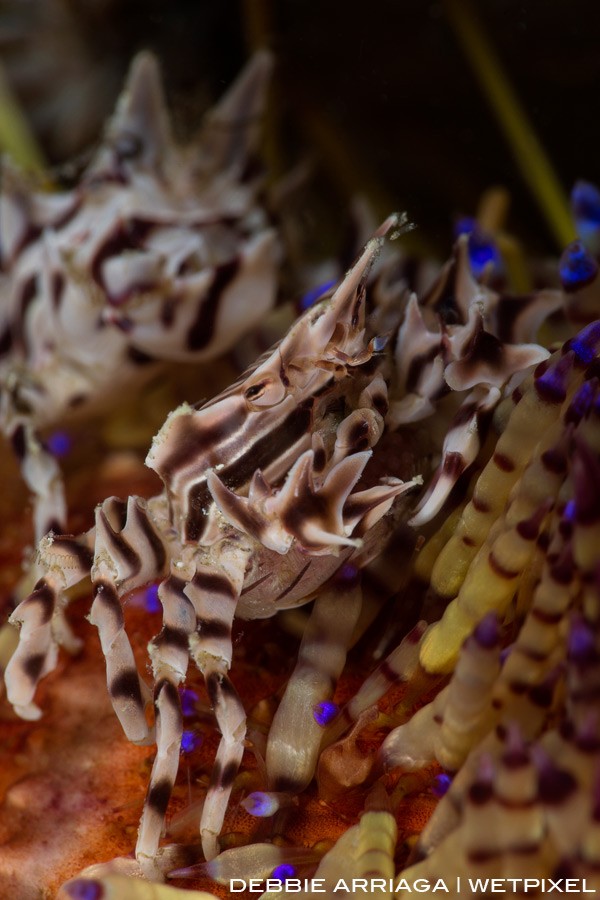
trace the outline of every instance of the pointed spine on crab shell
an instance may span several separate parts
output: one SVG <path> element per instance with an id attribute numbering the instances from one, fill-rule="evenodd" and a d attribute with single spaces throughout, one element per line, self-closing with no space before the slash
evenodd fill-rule
<path id="1" fill-rule="evenodd" d="M 152 53 L 144 50 L 136 56 L 131 65 L 124 88 L 119 98 L 116 109 L 105 130 L 103 145 L 91 167 L 92 176 L 100 174 L 104 165 L 117 159 L 122 163 L 131 158 L 138 167 L 159 171 L 174 143 L 163 91 L 158 61 Z"/>
<path id="2" fill-rule="evenodd" d="M 314 451 L 310 449 L 301 455 L 290 471 L 282 488 L 277 492 L 270 489 L 269 496 L 256 499 L 256 490 L 251 498 L 242 497 L 227 489 L 213 471 L 207 475 L 207 487 L 219 509 L 229 523 L 259 539 L 264 546 L 279 553 L 286 553 L 295 541 L 312 555 L 327 555 L 342 547 L 359 547 L 363 544 L 360 538 L 352 536 L 360 522 L 362 530 L 368 530 L 370 513 L 374 523 L 386 512 L 395 498 L 422 482 L 417 478 L 403 484 L 395 478 L 392 483 L 351 494 L 372 455 L 372 451 L 353 454 L 335 465 L 327 475 L 322 485 L 317 487 L 314 478 Z"/>
<path id="3" fill-rule="evenodd" d="M 208 178 L 214 173 L 226 172 L 228 178 L 234 178 L 243 182 L 250 171 L 250 165 L 258 143 L 260 122 L 265 110 L 269 86 L 274 68 L 274 57 L 267 49 L 256 52 L 240 76 L 221 100 L 207 115 L 199 135 L 200 153 L 198 165 L 201 172 Z"/>
<path id="4" fill-rule="evenodd" d="M 101 177 L 126 177 L 134 169 L 160 173 L 169 166 L 174 148 L 173 136 L 162 85 L 159 63 L 152 52 L 142 51 L 133 60 L 114 114 L 107 124 L 102 145 L 86 174 L 87 179 L 95 180 Z M 242 73 L 215 107 L 208 112 L 193 142 L 196 170 L 204 178 L 217 177 L 220 182 L 225 177 L 227 181 L 244 180 L 244 171 L 257 147 L 261 118 L 264 114 L 268 87 L 273 68 L 273 58 L 269 51 L 263 50 L 255 54 Z"/>
<path id="5" fill-rule="evenodd" d="M 375 234 L 367 243 L 360 256 L 342 280 L 332 296 L 308 310 L 282 342 L 280 348 L 283 358 L 293 360 L 296 366 L 300 360 L 317 365 L 320 357 L 331 362 L 342 361 L 356 364 L 360 361 L 354 358 L 357 352 L 364 349 L 363 333 L 365 318 L 366 283 L 371 269 L 382 248 L 385 237 L 398 223 L 400 217 L 394 213 L 384 221 Z"/>
<path id="6" fill-rule="evenodd" d="M 493 411 L 500 400 L 502 390 L 512 377 L 522 378 L 527 369 L 547 359 L 548 351 L 531 341 L 541 320 L 560 304 L 560 293 L 540 301 L 538 295 L 521 298 L 500 296 L 475 280 L 470 269 L 466 239 L 462 237 L 455 245 L 452 258 L 443 268 L 433 285 L 420 302 L 414 294 L 409 298 L 403 320 L 398 332 L 394 356 L 397 379 L 396 390 L 386 420 L 388 427 L 394 429 L 429 418 L 437 412 L 441 402 L 448 398 L 444 415 L 451 416 L 442 447 L 441 460 L 411 520 L 413 526 L 422 527 L 439 513 L 460 477 L 474 464 L 482 445 L 482 439 Z"/>

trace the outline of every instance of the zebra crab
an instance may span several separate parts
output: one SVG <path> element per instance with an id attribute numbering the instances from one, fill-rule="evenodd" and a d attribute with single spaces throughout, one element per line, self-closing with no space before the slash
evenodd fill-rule
<path id="1" fill-rule="evenodd" d="M 20 627 L 20 642 L 6 670 L 7 697 L 22 717 L 34 719 L 41 714 L 33 700 L 38 681 L 55 668 L 68 590 L 90 574 L 94 593 L 89 620 L 98 627 L 111 701 L 128 739 L 140 744 L 156 741 L 157 748 L 135 851 L 142 874 L 153 879 L 163 876 L 157 853 L 168 802 L 177 775 L 182 732 L 180 692 L 190 657 L 203 674 L 221 737 L 199 827 L 207 860 L 219 854 L 218 838 L 244 747 L 247 716 L 228 675 L 232 659 L 231 629 L 234 616 L 262 619 L 317 598 L 295 671 L 270 729 L 265 761 L 271 790 L 298 792 L 310 782 L 318 759 L 321 731 L 313 716 L 314 705 L 330 697 L 344 662 L 361 606 L 360 571 L 376 558 L 405 515 L 403 504 L 394 502 L 423 479 L 369 476 L 369 460 L 376 461 L 388 414 L 388 383 L 403 391 L 407 402 L 389 409 L 395 424 L 426 417 L 448 390 L 442 372 L 452 366 L 458 408 L 441 453 L 440 467 L 421 503 L 420 520 L 433 516 L 478 448 L 477 421 L 500 396 L 500 385 L 548 355 L 537 345 L 506 346 L 482 330 L 483 298 L 492 299 L 466 276 L 463 242 L 453 263 L 442 275 L 440 289 L 458 272 L 457 291 L 466 304 L 462 324 L 433 333 L 425 325 L 413 297 L 407 305 L 393 355 L 365 318 L 367 279 L 385 236 L 398 222 L 389 217 L 334 293 L 306 312 L 278 344 L 217 398 L 196 408 L 185 404 L 171 413 L 155 439 L 145 462 L 164 480 L 164 491 L 150 500 L 109 498 L 96 509 L 95 528 L 80 537 L 48 534 L 38 546 L 42 576 L 31 595 L 15 610 L 11 621 Z M 134 588 L 160 579 L 158 594 L 163 610 L 163 628 L 148 646 L 153 673 L 154 731 L 144 715 L 150 691 L 137 669 L 124 623 L 121 599 Z M 496 341 L 494 359 L 480 359 L 482 349 Z"/>
<path id="2" fill-rule="evenodd" d="M 258 199 L 263 180 L 253 158 L 272 64 L 269 53 L 258 53 L 218 105 L 206 115 L 199 137 L 183 148 L 173 141 L 156 59 L 144 52 L 135 59 L 115 113 L 107 126 L 103 141 L 71 190 L 41 190 L 5 160 L 0 208 L 0 295 L 3 299 L 0 320 L 0 429 L 12 442 L 34 501 L 35 534 L 38 540 L 51 529 L 58 532 L 66 529 L 66 508 L 60 467 L 44 442 L 49 431 L 72 420 L 88 419 L 114 402 L 115 370 L 122 399 L 133 397 L 144 384 L 164 370 L 166 362 L 194 362 L 218 356 L 261 320 L 274 303 L 279 249 L 276 233 Z"/>

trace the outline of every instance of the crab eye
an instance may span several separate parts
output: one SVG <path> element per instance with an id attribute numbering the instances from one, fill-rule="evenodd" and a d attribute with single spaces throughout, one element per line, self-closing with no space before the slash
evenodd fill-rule
<path id="1" fill-rule="evenodd" d="M 245 398 L 248 400 L 253 401 L 259 398 L 264 394 L 267 382 L 262 382 L 248 388 L 245 392 Z"/>
<path id="2" fill-rule="evenodd" d="M 266 378 L 248 387 L 243 394 L 251 409 L 252 408 L 264 408 L 273 406 L 279 403 L 284 399 L 286 391 L 284 385 L 279 379 L 271 378 Z"/>

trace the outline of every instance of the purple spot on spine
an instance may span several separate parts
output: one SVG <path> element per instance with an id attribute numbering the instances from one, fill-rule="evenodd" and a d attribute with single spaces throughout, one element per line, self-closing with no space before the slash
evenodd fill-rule
<path id="1" fill-rule="evenodd" d="M 454 237 L 457 238 L 464 234 L 470 234 L 476 229 L 476 220 L 472 217 L 465 216 L 458 219 L 454 225 Z"/>
<path id="2" fill-rule="evenodd" d="M 69 453 L 72 447 L 72 439 L 68 432 L 64 431 L 56 431 L 47 439 L 46 444 L 49 451 L 56 457 L 64 457 Z"/>
<path id="3" fill-rule="evenodd" d="M 488 265 L 498 266 L 500 258 L 497 249 L 491 240 L 478 232 L 475 232 L 469 236 L 469 258 L 473 274 L 476 278 L 480 276 Z"/>
<path id="4" fill-rule="evenodd" d="M 325 727 L 330 724 L 337 715 L 339 711 L 338 705 L 331 701 L 323 701 L 317 704 L 316 704 L 313 710 L 313 716 L 318 725 Z"/>
<path id="5" fill-rule="evenodd" d="M 500 656 L 500 662 L 502 666 L 514 648 L 514 644 L 510 644 L 501 651 Z"/>
<path id="6" fill-rule="evenodd" d="M 317 287 L 310 290 L 302 296 L 299 302 L 300 311 L 305 311 L 313 305 L 332 287 L 337 284 L 337 280 L 330 280 Z"/>
<path id="7" fill-rule="evenodd" d="M 191 689 L 185 688 L 180 689 L 180 695 L 182 714 L 185 718 L 192 718 L 196 713 L 196 705 L 199 699 L 197 693 Z"/>
<path id="8" fill-rule="evenodd" d="M 144 606 L 149 613 L 156 613 L 161 610 L 162 606 L 158 597 L 158 585 L 155 584 L 148 587 L 145 592 L 144 599 Z"/>
<path id="9" fill-rule="evenodd" d="M 341 566 L 341 567 L 336 574 L 336 581 L 342 585 L 351 586 L 357 582 L 359 575 L 359 569 L 353 564 L 348 563 Z"/>
<path id="10" fill-rule="evenodd" d="M 570 404 L 566 418 L 566 422 L 578 422 L 587 415 L 592 407 L 596 392 L 596 385 L 585 381 L 577 391 Z"/>
<path id="11" fill-rule="evenodd" d="M 589 365 L 596 356 L 600 339 L 600 321 L 596 321 L 591 323 L 580 331 L 577 336 L 567 343 L 568 348 L 573 351 L 578 362 L 582 365 Z"/>
<path id="12" fill-rule="evenodd" d="M 600 193 L 594 185 L 584 181 L 578 181 L 573 188 L 571 195 L 571 205 L 578 235 L 584 240 L 596 238 L 600 232 Z"/>
<path id="13" fill-rule="evenodd" d="M 499 626 L 497 617 L 494 612 L 490 612 L 479 622 L 474 631 L 474 635 L 477 642 L 486 649 L 492 649 L 498 645 L 500 637 Z"/>
<path id="14" fill-rule="evenodd" d="M 264 792 L 254 792 L 245 798 L 242 804 L 249 814 L 256 817 L 267 817 L 271 816 L 278 810 L 279 806 L 275 798 L 268 793 Z"/>
<path id="15" fill-rule="evenodd" d="M 435 797 L 440 798 L 446 794 L 452 782 L 451 776 L 442 772 L 436 776 L 433 780 L 431 788 L 431 791 Z"/>
<path id="16" fill-rule="evenodd" d="M 275 868 L 273 870 L 271 877 L 281 881 L 285 881 L 290 878 L 295 878 L 297 869 L 292 865 L 283 863 Z"/>
<path id="17" fill-rule="evenodd" d="M 499 268 L 501 261 L 500 254 L 491 236 L 481 229 L 473 218 L 465 217 L 456 222 L 454 230 L 456 238 L 463 234 L 468 234 L 468 252 L 470 265 L 474 276 L 478 278 L 489 264 Z"/>
<path id="18" fill-rule="evenodd" d="M 98 881 L 85 879 L 76 879 L 63 886 L 63 891 L 73 900 L 100 900 L 104 895 L 104 888 Z"/>
<path id="19" fill-rule="evenodd" d="M 571 523 L 575 523 L 576 513 L 576 507 L 575 500 L 571 498 L 566 504 L 562 515 L 565 520 Z"/>
<path id="20" fill-rule="evenodd" d="M 572 365 L 573 355 L 566 355 L 560 359 L 557 363 L 549 367 L 535 379 L 535 388 L 540 398 L 544 401 L 550 403 L 562 403 L 566 396 L 566 379 Z"/>
<path id="21" fill-rule="evenodd" d="M 579 180 L 575 184 L 571 194 L 571 203 L 575 219 L 584 218 L 600 226 L 600 191 L 592 184 L 583 180 Z"/>
<path id="22" fill-rule="evenodd" d="M 586 248 L 582 241 L 577 240 L 568 245 L 564 251 L 559 262 L 559 274 L 562 285 L 566 292 L 573 292 L 585 286 L 594 280 L 598 271 L 598 265 L 593 257 Z"/>
<path id="23" fill-rule="evenodd" d="M 202 744 L 202 736 L 197 732 L 189 730 L 185 730 L 182 735 L 181 746 L 181 753 L 186 754 L 192 753 L 194 751 Z"/>
<path id="24" fill-rule="evenodd" d="M 594 636 L 593 632 L 582 619 L 575 619 L 571 627 L 568 640 L 568 649 L 570 659 L 579 664 L 594 662 L 596 656 L 596 652 Z"/>

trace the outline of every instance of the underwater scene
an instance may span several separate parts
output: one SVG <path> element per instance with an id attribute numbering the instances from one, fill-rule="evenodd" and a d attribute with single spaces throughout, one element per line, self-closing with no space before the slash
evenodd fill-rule
<path id="1" fill-rule="evenodd" d="M 360 3 L 242 0 L 206 3 L 117 0 L 0 0 L 0 900 L 191 900 L 304 897 L 529 896 L 600 891 L 600 176 L 596 155 L 599 63 L 595 4 L 457 0 Z"/>

